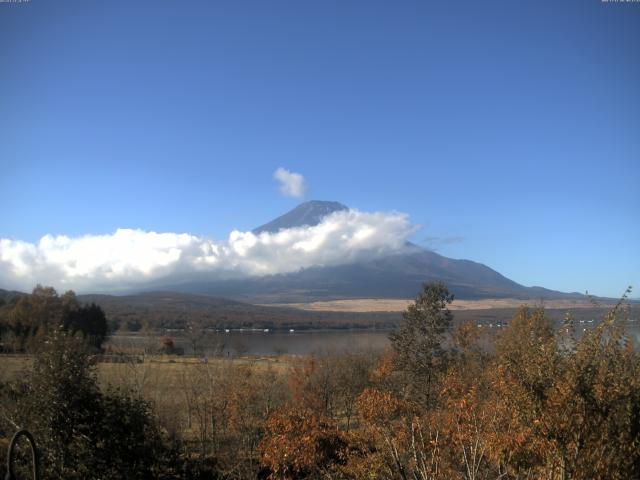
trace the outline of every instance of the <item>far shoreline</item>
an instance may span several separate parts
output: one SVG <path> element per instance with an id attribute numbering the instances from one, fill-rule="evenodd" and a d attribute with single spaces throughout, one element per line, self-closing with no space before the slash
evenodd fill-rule
<path id="1" fill-rule="evenodd" d="M 292 303 L 265 303 L 255 304 L 259 306 L 292 308 L 305 311 L 353 313 L 386 313 L 401 312 L 405 310 L 409 304 L 413 303 L 415 299 L 394 298 L 396 299 L 362 298 L 360 299 L 347 299 Z M 553 300 L 531 299 L 502 298 L 498 299 L 460 300 L 455 300 L 448 306 L 451 311 L 503 309 L 515 309 L 525 306 L 532 307 L 542 305 L 548 309 L 605 308 L 614 306 L 616 302 L 608 299 L 602 303 L 598 302 L 595 306 L 588 298 L 582 299 L 563 299 Z"/>

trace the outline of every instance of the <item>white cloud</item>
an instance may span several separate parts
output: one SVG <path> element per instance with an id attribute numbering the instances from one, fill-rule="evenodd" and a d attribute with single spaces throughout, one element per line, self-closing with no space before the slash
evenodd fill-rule
<path id="1" fill-rule="evenodd" d="M 274 172 L 274 178 L 280 183 L 279 190 L 284 196 L 295 197 L 299 198 L 303 196 L 306 190 L 306 183 L 304 178 L 301 174 L 288 171 L 288 170 L 281 167 Z"/>
<path id="2" fill-rule="evenodd" d="M 232 231 L 226 241 L 218 242 L 191 234 L 161 233 L 130 229 L 119 229 L 113 234 L 75 237 L 45 235 L 35 244 L 16 240 L 0 239 L 0 288 L 29 290 L 37 283 L 51 285 L 61 290 L 73 288 L 78 291 L 104 291 L 123 290 L 155 282 L 200 275 L 213 279 L 231 275 L 255 276 L 293 272 L 307 267 L 336 265 L 384 255 L 398 251 L 404 247 L 407 237 L 416 230 L 402 213 L 367 213 L 350 210 L 337 212 L 327 216 L 319 225 L 285 229 L 275 233 L 264 232 L 257 235 L 251 232 Z"/>

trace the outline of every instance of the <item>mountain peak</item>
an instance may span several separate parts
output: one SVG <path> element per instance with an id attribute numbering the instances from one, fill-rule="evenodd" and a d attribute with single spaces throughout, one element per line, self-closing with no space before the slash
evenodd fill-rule
<path id="1" fill-rule="evenodd" d="M 313 226 L 319 224 L 325 216 L 338 211 L 348 210 L 348 207 L 338 202 L 331 201 L 310 200 L 299 205 L 292 210 L 277 218 L 270 222 L 253 229 L 253 233 L 258 234 L 264 232 L 274 233 L 282 229 L 305 226 Z"/>

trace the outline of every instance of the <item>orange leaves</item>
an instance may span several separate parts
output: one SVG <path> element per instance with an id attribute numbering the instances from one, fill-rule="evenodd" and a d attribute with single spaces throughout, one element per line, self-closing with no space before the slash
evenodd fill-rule
<path id="1" fill-rule="evenodd" d="M 384 392 L 374 389 L 365 389 L 362 394 L 358 397 L 357 404 L 358 409 L 364 421 L 376 425 L 386 425 L 410 411 L 410 407 L 408 403 L 397 398 L 392 394 L 388 392 Z"/>
<path id="2" fill-rule="evenodd" d="M 347 454 L 347 446 L 346 435 L 338 430 L 336 424 L 327 419 L 318 417 L 313 411 L 305 409 L 290 409 L 270 417 L 266 426 L 267 433 L 260 446 L 262 463 L 270 469 L 272 478 L 292 479 L 305 477 L 310 474 L 329 469 L 333 466 L 344 462 Z"/>
<path id="3" fill-rule="evenodd" d="M 430 402 L 419 402 L 409 384 L 421 388 L 426 377 L 412 375 L 412 364 L 398 365 L 398 351 L 382 356 L 377 365 L 369 370 L 368 384 L 357 396 L 354 423 L 356 430 L 348 434 L 338 432 L 341 411 L 335 408 L 337 423 L 326 422 L 313 406 L 321 388 L 309 390 L 310 378 L 322 379 L 313 360 L 299 366 L 292 386 L 298 386 L 300 405 L 316 412 L 315 416 L 307 410 L 290 411 L 279 423 L 271 425 L 271 439 L 264 440 L 264 461 L 269 462 L 276 478 L 296 478 L 329 468 L 335 478 L 415 479 L 422 480 L 451 479 L 528 478 L 617 479 L 635 478 L 640 468 L 640 355 L 625 342 L 625 336 L 611 323 L 576 341 L 570 350 L 562 347 L 543 309 L 522 309 L 497 340 L 495 350 L 480 348 L 479 333 L 473 324 L 462 324 L 453 335 L 454 350 L 447 352 L 447 361 L 432 379 L 435 394 Z M 324 444 L 332 445 L 333 456 L 320 453 Z"/>
<path id="4" fill-rule="evenodd" d="M 372 370 L 370 375 L 371 379 L 374 383 L 385 383 L 394 372 L 396 367 L 396 356 L 393 350 L 387 350 L 382 356 L 379 361 L 377 366 Z"/>
<path id="5" fill-rule="evenodd" d="M 463 350 L 467 350 L 476 345 L 480 337 L 480 332 L 476 325 L 472 321 L 468 321 L 461 324 L 454 330 L 453 335 L 454 344 L 459 348 Z"/>

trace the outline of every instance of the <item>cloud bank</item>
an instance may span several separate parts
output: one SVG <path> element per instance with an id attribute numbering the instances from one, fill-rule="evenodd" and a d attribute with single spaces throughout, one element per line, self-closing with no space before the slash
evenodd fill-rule
<path id="1" fill-rule="evenodd" d="M 326 217 L 319 225 L 284 229 L 276 233 L 265 232 L 258 234 L 233 230 L 225 241 L 217 241 L 189 234 L 147 232 L 135 229 L 119 229 L 113 234 L 75 237 L 45 235 L 37 244 L 18 240 L 0 239 L 0 288 L 29 290 L 37 283 L 53 286 L 61 290 L 72 289 L 82 292 L 110 291 L 141 288 L 150 283 L 204 274 L 212 280 L 231 276 L 257 276 L 294 272 L 307 267 L 336 265 L 382 256 L 401 250 L 407 239 L 415 230 L 406 215 L 397 213 L 367 213 L 351 210 L 336 212 Z"/>
<path id="2" fill-rule="evenodd" d="M 292 172 L 291 172 L 281 167 L 274 172 L 274 177 L 280 184 L 279 189 L 282 195 L 292 197 L 299 198 L 303 196 L 306 190 L 306 183 L 304 178 L 301 174 Z"/>

